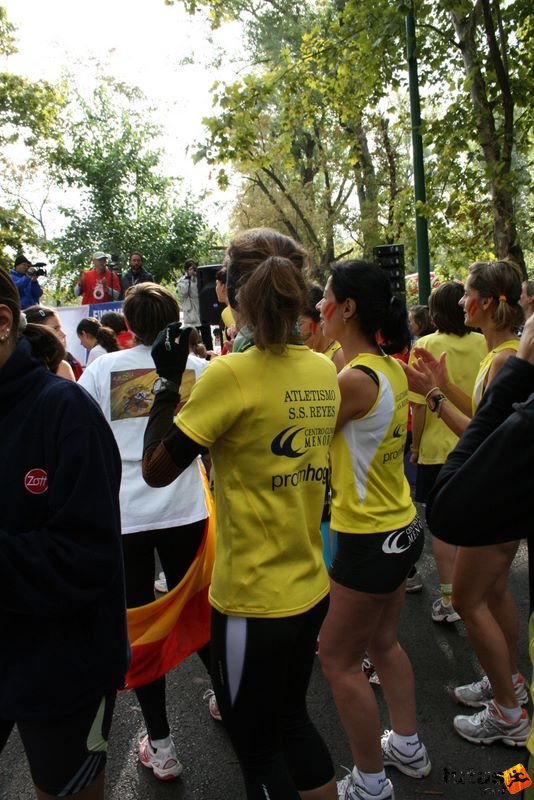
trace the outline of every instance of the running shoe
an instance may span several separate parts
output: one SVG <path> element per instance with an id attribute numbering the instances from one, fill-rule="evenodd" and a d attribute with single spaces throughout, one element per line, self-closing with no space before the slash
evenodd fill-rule
<path id="1" fill-rule="evenodd" d="M 492 688 L 488 678 L 485 674 L 479 681 L 457 687 L 452 690 L 452 694 L 459 703 L 470 707 L 477 708 L 485 706 L 494 696 Z M 529 701 L 525 678 L 520 674 L 514 683 L 514 688 L 517 699 L 519 705 L 526 705 Z"/>
<path id="2" fill-rule="evenodd" d="M 440 596 L 432 605 L 432 619 L 436 622 L 444 622 L 453 623 L 458 621 L 461 619 L 459 614 L 453 608 L 452 604 L 445 604 Z"/>
<path id="3" fill-rule="evenodd" d="M 166 578 L 164 572 L 159 572 L 159 578 L 154 581 L 154 588 L 156 592 L 163 593 L 168 593 L 168 588 Z"/>
<path id="4" fill-rule="evenodd" d="M 416 569 L 413 575 L 409 575 L 406 580 L 406 593 L 417 593 L 423 590 L 423 583 L 419 573 Z"/>
<path id="5" fill-rule="evenodd" d="M 365 788 L 360 778 L 359 772 L 355 766 L 353 771 L 349 770 L 345 767 L 342 767 L 347 770 L 347 775 L 341 780 L 337 782 L 337 787 L 339 800 L 394 800 L 394 793 L 392 783 L 387 777 L 381 790 L 378 794 L 372 794 Z M 356 777 L 353 773 L 356 772 Z"/>
<path id="6" fill-rule="evenodd" d="M 212 689 L 207 689 L 204 693 L 203 700 L 208 700 L 208 706 L 211 717 L 215 720 L 220 721 L 222 720 L 222 718 L 217 702 L 214 690 Z"/>
<path id="7" fill-rule="evenodd" d="M 456 732 L 465 739 L 473 743 L 487 745 L 500 741 L 509 746 L 524 747 L 528 738 L 530 730 L 530 722 L 526 710 L 522 709 L 521 716 L 517 722 L 508 722 L 500 712 L 494 701 L 490 701 L 483 709 L 471 716 L 460 715 L 455 717 L 453 723 Z"/>
<path id="8" fill-rule="evenodd" d="M 391 766 L 395 767 L 404 774 L 414 778 L 424 778 L 431 772 L 431 764 L 425 747 L 421 742 L 413 755 L 407 756 L 400 752 L 391 742 L 391 735 L 394 731 L 386 730 L 381 738 L 381 747 L 384 766 Z"/>
<path id="9" fill-rule="evenodd" d="M 165 781 L 174 779 L 182 773 L 183 767 L 178 758 L 173 740 L 170 737 L 170 745 L 166 748 L 161 748 L 155 749 L 151 743 L 147 733 L 141 740 L 139 744 L 139 759 L 144 766 L 153 770 L 154 775 L 157 779 Z"/>
<path id="10" fill-rule="evenodd" d="M 361 668 L 367 677 L 369 682 L 376 685 L 380 685 L 380 680 L 373 663 L 372 663 L 366 654 L 363 659 Z"/>

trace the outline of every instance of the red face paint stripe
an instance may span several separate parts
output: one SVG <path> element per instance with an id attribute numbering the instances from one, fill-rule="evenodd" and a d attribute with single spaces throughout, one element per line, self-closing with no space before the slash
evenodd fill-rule
<path id="1" fill-rule="evenodd" d="M 325 303 L 321 311 L 323 317 L 327 320 L 331 319 L 335 311 L 336 307 L 337 306 L 333 303 Z"/>

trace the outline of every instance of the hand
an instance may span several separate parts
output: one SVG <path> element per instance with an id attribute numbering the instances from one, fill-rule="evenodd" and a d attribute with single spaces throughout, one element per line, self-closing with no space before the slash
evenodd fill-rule
<path id="1" fill-rule="evenodd" d="M 534 365 L 534 314 L 529 317 L 529 318 L 525 324 L 521 337 L 518 352 L 518 357 L 529 362 L 529 363 Z"/>
<path id="2" fill-rule="evenodd" d="M 425 396 L 433 388 L 437 386 L 430 368 L 421 359 L 416 359 L 411 366 L 406 364 L 401 361 L 398 362 L 404 370 L 407 378 L 410 391 Z"/>
<path id="3" fill-rule="evenodd" d="M 446 363 L 446 352 L 442 352 L 438 360 L 429 352 L 423 348 L 415 347 L 414 352 L 419 364 L 424 363 L 426 367 L 431 372 L 435 386 L 444 389 L 448 385 L 449 379 Z"/>
<path id="4" fill-rule="evenodd" d="M 179 385 L 184 371 L 189 353 L 189 339 L 192 328 L 181 329 L 181 322 L 176 322 L 170 324 L 158 334 L 153 344 L 151 351 L 158 375 L 167 379 Z"/>

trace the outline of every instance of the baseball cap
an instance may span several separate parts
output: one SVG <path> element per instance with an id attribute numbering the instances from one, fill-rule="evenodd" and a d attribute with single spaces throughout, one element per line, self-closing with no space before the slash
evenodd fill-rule
<path id="1" fill-rule="evenodd" d="M 18 255 L 14 263 L 15 267 L 23 263 L 27 263 L 31 266 L 34 266 L 33 265 L 28 258 L 23 255 Z"/>
<path id="2" fill-rule="evenodd" d="M 92 259 L 95 260 L 100 260 L 104 259 L 107 260 L 107 254 L 101 251 L 97 251 L 93 253 Z"/>

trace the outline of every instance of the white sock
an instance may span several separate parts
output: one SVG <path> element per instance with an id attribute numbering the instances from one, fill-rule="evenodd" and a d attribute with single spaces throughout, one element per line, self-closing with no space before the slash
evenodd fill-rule
<path id="1" fill-rule="evenodd" d="M 420 747 L 421 745 L 417 732 L 409 736 L 403 736 L 392 731 L 390 735 L 390 742 L 402 755 L 409 756 L 413 755 Z"/>
<path id="2" fill-rule="evenodd" d="M 520 719 L 522 712 L 521 706 L 519 706 L 512 708 L 508 708 L 501 705 L 495 702 L 495 704 L 498 709 L 507 722 L 511 723 L 515 723 Z"/>
<path id="3" fill-rule="evenodd" d="M 371 794 L 379 795 L 384 787 L 387 780 L 385 770 L 378 773 L 367 773 L 361 772 L 357 767 L 353 767 L 353 776 L 359 784 L 363 784 L 363 787 Z"/>
<path id="4" fill-rule="evenodd" d="M 154 740 L 150 739 L 151 746 L 156 750 L 160 749 L 166 749 L 170 747 L 172 742 L 171 735 L 170 737 L 170 733 L 166 738 Z"/>

